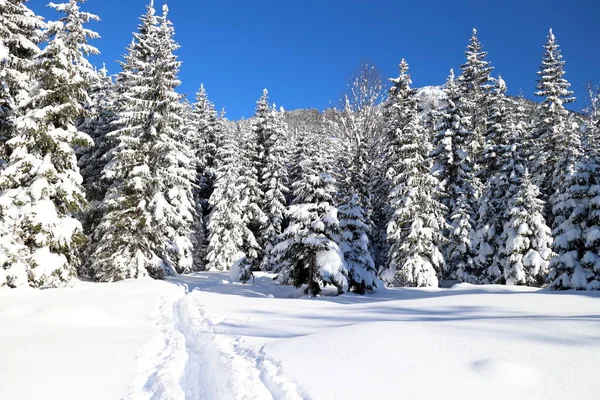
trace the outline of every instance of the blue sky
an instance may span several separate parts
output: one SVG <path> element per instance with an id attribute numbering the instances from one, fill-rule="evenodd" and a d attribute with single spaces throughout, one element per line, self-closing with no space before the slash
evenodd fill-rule
<path id="1" fill-rule="evenodd" d="M 393 0 L 314 0 L 292 1 L 168 0 L 177 40 L 182 47 L 178 53 L 183 64 L 180 76 L 182 93 L 193 94 L 203 82 L 210 98 L 218 108 L 225 107 L 229 118 L 251 115 L 264 87 L 269 88 L 271 101 L 290 109 L 315 107 L 322 110 L 342 92 L 348 75 L 355 71 L 363 59 L 377 66 L 385 77 L 397 77 L 399 60 L 404 57 L 410 64 L 414 87 L 444 83 L 450 68 L 458 69 L 464 61 L 464 51 L 474 27 L 478 29 L 480 38 L 495 69 L 507 82 L 510 94 L 518 95 L 521 90 L 526 97 L 534 98 L 536 75 L 548 30 L 551 26 L 563 51 L 568 79 L 578 98 L 575 108 L 585 105 L 584 84 L 589 81 L 600 83 L 600 43 L 597 26 L 600 15 L 600 0 L 505 0 L 501 1 Z M 96 64 L 106 63 L 111 72 L 118 72 L 117 60 L 121 58 L 148 0 L 89 0 L 81 8 L 99 15 L 103 21 L 89 25 L 103 37 L 94 43 L 103 54 L 91 60 Z M 28 4 L 35 12 L 51 19 L 56 16 L 45 7 L 49 0 L 30 0 Z M 156 0 L 157 9 L 163 5 L 162 0 Z"/>

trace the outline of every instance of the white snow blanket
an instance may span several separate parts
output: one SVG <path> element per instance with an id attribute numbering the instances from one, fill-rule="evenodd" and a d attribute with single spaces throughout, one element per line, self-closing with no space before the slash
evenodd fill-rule
<path id="1" fill-rule="evenodd" d="M 79 283 L 75 288 L 55 290 L 17 290 L 0 292 L 0 399 L 315 399 L 545 399 L 597 399 L 596 381 L 600 371 L 600 292 L 561 292 L 515 287 L 458 285 L 450 289 L 382 289 L 371 295 L 326 296 L 312 299 L 303 296 L 302 290 L 279 286 L 269 275 L 258 275 L 254 285 L 230 283 L 227 273 L 201 273 L 160 282 L 145 280 L 106 284 Z"/>

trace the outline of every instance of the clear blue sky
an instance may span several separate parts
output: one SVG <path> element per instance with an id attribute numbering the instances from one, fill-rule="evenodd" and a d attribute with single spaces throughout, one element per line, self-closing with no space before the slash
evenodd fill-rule
<path id="1" fill-rule="evenodd" d="M 451 67 L 457 69 L 464 62 L 464 51 L 474 27 L 478 29 L 480 39 L 489 53 L 488 58 L 495 67 L 494 74 L 504 76 L 511 94 L 518 94 L 521 89 L 526 97 L 533 98 L 536 75 L 548 29 L 552 27 L 563 52 L 568 79 L 578 98 L 577 107 L 584 105 L 586 81 L 600 82 L 600 42 L 598 28 L 600 17 L 600 0 L 457 0 L 368 0 L 238 1 L 222 0 L 168 0 L 177 40 L 182 47 L 178 53 L 183 64 L 180 76 L 182 93 L 193 94 L 203 82 L 210 98 L 218 108 L 225 107 L 230 118 L 251 115 L 264 87 L 269 88 L 271 101 L 290 109 L 315 107 L 321 109 L 339 97 L 348 75 L 356 70 L 362 58 L 379 67 L 385 77 L 397 77 L 399 60 L 404 57 L 410 63 L 414 87 L 443 84 Z M 111 72 L 118 72 L 117 60 L 121 58 L 148 0 L 87 0 L 82 9 L 98 14 L 103 21 L 89 25 L 103 37 L 94 43 L 103 54 L 91 60 L 99 66 L 104 60 Z M 56 17 L 45 6 L 49 0 L 31 0 L 28 4 L 34 11 L 51 19 Z M 156 0 L 156 7 L 160 10 L 163 1 Z"/>

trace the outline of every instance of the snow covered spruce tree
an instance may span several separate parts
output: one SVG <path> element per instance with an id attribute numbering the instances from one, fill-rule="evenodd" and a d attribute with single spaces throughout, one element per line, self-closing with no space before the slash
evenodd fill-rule
<path id="1" fill-rule="evenodd" d="M 600 137 L 600 87 L 596 87 L 595 91 L 590 87 L 588 90 L 589 94 L 590 104 L 587 110 L 588 116 L 586 126 L 588 148 L 585 150 L 592 150 L 596 152 L 600 152 L 600 143 L 597 141 Z"/>
<path id="2" fill-rule="evenodd" d="M 350 199 L 344 202 L 339 208 L 338 213 L 340 236 L 337 241 L 342 252 L 347 265 L 349 288 L 356 293 L 363 294 L 367 291 L 371 291 L 377 286 L 376 271 L 374 260 L 370 252 L 368 235 L 370 228 L 365 222 L 365 211 L 361 205 L 357 194 L 352 194 Z"/>
<path id="3" fill-rule="evenodd" d="M 20 115 L 19 104 L 28 98 L 30 85 L 32 84 L 34 64 L 33 60 L 40 50 L 38 45 L 43 39 L 41 30 L 45 25 L 42 18 L 38 16 L 26 6 L 24 0 L 11 0 L 0 3 L 0 64 L 0 169 L 6 164 L 11 149 L 7 146 L 7 141 L 16 134 L 15 120 Z"/>
<path id="4" fill-rule="evenodd" d="M 274 266 L 272 251 L 275 245 L 279 242 L 279 238 L 282 232 L 282 226 L 286 209 L 286 196 L 288 192 L 288 181 L 284 142 L 286 135 L 286 127 L 281 114 L 268 104 L 268 91 L 264 89 L 263 94 L 257 103 L 256 113 L 253 122 L 253 131 L 255 143 L 254 163 L 256 168 L 260 193 L 259 205 L 265 217 L 265 222 L 260 228 L 260 237 L 258 241 L 261 245 L 264 253 L 260 266 L 262 270 L 272 270 Z"/>
<path id="5" fill-rule="evenodd" d="M 473 203 L 476 197 L 476 187 L 472 156 L 470 151 L 473 140 L 473 133 L 469 128 L 469 118 L 459 106 L 461 95 L 460 88 L 452 70 L 444 89 L 446 96 L 443 107 L 436 115 L 437 124 L 434 139 L 434 149 L 432 153 L 434 160 L 433 175 L 439 179 L 444 203 L 447 208 L 446 218 L 450 226 L 445 248 L 446 260 L 446 267 L 442 275 L 442 279 L 457 279 L 461 281 L 475 282 L 476 277 L 472 276 L 473 268 L 473 253 L 471 243 L 474 216 Z"/>
<path id="6" fill-rule="evenodd" d="M 77 0 L 62 4 L 49 4 L 64 15 L 59 21 L 50 23 L 46 32 L 47 45 L 34 59 L 36 67 L 30 73 L 37 82 L 21 100 L 21 108 L 15 121 L 15 133 L 6 143 L 9 149 L 8 164 L 0 173 L 0 206 L 2 214 L 0 225 L 0 261 L 1 269 L 0 286 L 54 287 L 67 285 L 75 275 L 80 263 L 77 250 L 85 241 L 81 225 L 73 216 L 84 208 L 86 203 L 74 147 L 91 145 L 91 138 L 77 129 L 74 122 L 85 114 L 83 104 L 89 101 L 87 93 L 93 71 L 85 56 L 99 52 L 86 41 L 97 36 L 94 32 L 83 28 L 84 24 L 98 17 L 81 11 Z M 25 11 L 22 26 L 32 29 L 38 26 L 35 18 Z M 19 45 L 29 46 L 32 42 L 23 38 Z"/>
<path id="7" fill-rule="evenodd" d="M 501 237 L 503 245 L 499 250 L 502 256 L 501 261 L 503 272 L 503 278 L 507 285 L 526 285 L 541 286 L 545 281 L 547 276 L 549 263 L 552 256 L 552 238 L 550 229 L 547 225 L 542 214 L 544 206 L 543 201 L 539 199 L 539 189 L 531 180 L 529 175 L 526 171 L 520 179 L 518 190 L 513 196 L 507 206 L 506 211 L 508 219 L 504 225 Z"/>
<path id="8" fill-rule="evenodd" d="M 557 196 L 553 209 L 555 221 L 553 249 L 556 255 L 551 261 L 549 279 L 553 288 L 558 289 L 600 289 L 600 213 L 600 168 L 599 159 L 595 153 L 591 152 L 580 160 L 566 175 L 564 186 L 566 190 Z"/>
<path id="9" fill-rule="evenodd" d="M 112 182 L 103 202 L 104 214 L 92 237 L 94 242 L 90 270 L 94 280 L 111 281 L 148 275 L 160 279 L 167 273 L 191 271 L 192 267 L 192 250 L 191 239 L 194 210 L 193 206 L 192 185 L 195 176 L 190 149 L 182 135 L 184 106 L 175 90 L 179 83 L 177 76 L 180 63 L 173 53 L 178 47 L 173 38 L 173 27 L 168 18 L 168 9 L 163 6 L 163 17 L 156 17 L 153 2 L 151 2 L 131 45 L 118 80 L 122 99 L 117 107 L 119 129 L 111 133 L 118 143 L 111 153 L 111 161 L 104 170 L 104 177 Z"/>
<path id="10" fill-rule="evenodd" d="M 487 129 L 486 125 L 487 119 L 490 93 L 493 87 L 491 73 L 494 68 L 490 66 L 490 62 L 486 60 L 487 52 L 483 51 L 483 47 L 477 36 L 477 30 L 473 29 L 471 38 L 466 51 L 466 63 L 461 66 L 462 74 L 458 78 L 459 83 L 462 93 L 459 106 L 462 108 L 465 115 L 469 117 L 469 128 L 472 132 L 474 139 L 471 144 L 471 158 L 476 162 L 484 145 L 483 138 Z M 481 171 L 485 176 L 485 169 Z"/>
<path id="11" fill-rule="evenodd" d="M 244 248 L 244 251 L 247 255 L 247 261 L 252 264 L 252 269 L 259 269 L 264 256 L 264 252 L 260 241 L 261 237 L 261 230 L 267 223 L 267 218 L 261 206 L 262 202 L 262 190 L 259 180 L 259 167 L 258 156 L 262 150 L 260 150 L 256 135 L 252 127 L 244 129 L 240 123 L 236 128 L 241 150 L 241 161 L 242 167 L 239 172 L 240 198 L 242 205 L 245 223 L 257 243 L 256 249 L 252 248 Z"/>
<path id="12" fill-rule="evenodd" d="M 208 97 L 205 89 L 202 84 L 196 95 L 196 99 L 188 116 L 187 139 L 189 145 L 193 155 L 193 162 L 196 172 L 194 192 L 194 199 L 195 213 L 193 242 L 194 248 L 194 264 L 196 270 L 203 269 L 205 261 L 207 241 L 207 224 L 211 209 L 209 200 L 214 190 L 216 179 L 217 151 L 223 136 L 223 129 L 224 117 L 219 117 Z"/>
<path id="13" fill-rule="evenodd" d="M 196 95 L 196 98 L 191 115 L 191 130 L 189 139 L 192 143 L 191 147 L 195 151 L 196 157 L 198 178 L 197 201 L 202 210 L 203 215 L 207 216 L 210 212 L 208 201 L 214 189 L 216 178 L 216 165 L 217 151 L 222 138 L 222 126 L 214 106 L 209 100 L 205 89 L 202 84 Z"/>
<path id="14" fill-rule="evenodd" d="M 247 217 L 242 199 L 242 194 L 243 183 L 240 175 L 241 165 L 239 151 L 233 138 L 228 136 L 222 136 L 221 145 L 217 151 L 216 180 L 214 190 L 210 198 L 211 212 L 208 219 L 208 225 L 207 270 L 229 270 L 232 280 L 246 281 L 251 277 L 253 261 L 257 259 L 258 245 L 253 234 L 247 226 Z"/>
<path id="15" fill-rule="evenodd" d="M 593 174 L 591 178 L 595 184 L 589 188 L 588 194 L 590 198 L 586 235 L 586 249 L 582 259 L 582 266 L 587 269 L 587 289 L 600 290 L 600 140 L 600 93 L 598 90 L 593 98 L 587 122 L 587 131 L 586 133 L 588 145 L 585 150 L 586 157 L 583 161 L 585 162 L 585 168 L 580 168 L 582 172 L 587 171 Z M 574 273 L 572 278 L 576 278 Z M 577 281 L 572 279 L 572 283 Z"/>
<path id="16" fill-rule="evenodd" d="M 579 157 L 581 152 L 578 132 L 568 121 L 568 112 L 563 105 L 574 102 L 573 92 L 568 90 L 570 85 L 565 78 L 564 61 L 552 30 L 550 30 L 544 49 L 541 69 L 537 73 L 539 77 L 536 95 L 544 99 L 538 108 L 537 115 L 532 137 L 534 149 L 533 171 L 534 179 L 540 188 L 543 199 L 549 202 L 545 213 L 548 220 L 553 224 L 554 216 L 551 211 L 557 195 L 563 191 L 564 175 L 566 171 L 572 167 Z"/>
<path id="17" fill-rule="evenodd" d="M 390 91 L 387 116 L 389 120 L 387 132 L 390 157 L 396 155 L 388 173 L 392 188 L 389 198 L 389 203 L 393 213 L 388 226 L 387 235 L 390 249 L 387 262 L 380 270 L 380 276 L 389 286 L 438 286 L 438 273 L 444 269 L 444 257 L 440 247 L 445 242 L 444 233 L 447 229 L 445 218 L 445 207 L 439 201 L 439 182 L 431 173 L 431 160 L 429 156 L 431 146 L 428 136 L 419 119 L 418 104 L 414 90 L 410 88 L 411 81 L 408 72 L 408 65 L 403 59 L 400 65 L 400 77 L 391 80 L 395 83 Z"/>
<path id="18" fill-rule="evenodd" d="M 333 206 L 333 197 L 335 193 L 335 181 L 329 171 L 322 149 L 309 154 L 308 150 L 313 146 L 308 146 L 301 151 L 302 156 L 295 168 L 297 179 L 292 185 L 293 197 L 292 204 L 288 209 L 289 225 L 281 236 L 281 241 L 273 250 L 279 272 L 278 279 L 280 283 L 298 286 L 307 285 L 306 292 L 309 296 L 317 296 L 321 291 L 321 285 L 331 284 L 341 293 L 348 291 L 348 272 L 343 253 L 336 242 L 339 235 L 339 222 L 337 216 L 337 208 Z"/>
<path id="19" fill-rule="evenodd" d="M 156 174 L 159 179 L 159 189 L 162 193 L 155 195 L 155 217 L 160 220 L 161 212 L 165 223 L 165 229 L 163 233 L 165 240 L 165 249 L 163 255 L 169 269 L 173 269 L 178 273 L 191 272 L 194 268 L 194 264 L 192 236 L 195 231 L 194 227 L 196 210 L 194 205 L 193 186 L 196 180 L 195 155 L 189 146 L 188 139 L 185 135 L 185 105 L 182 101 L 183 96 L 177 93 L 176 89 L 181 83 L 177 76 L 181 65 L 174 53 L 180 47 L 174 40 L 174 27 L 168 16 L 168 8 L 165 4 L 162 9 L 163 14 L 159 20 L 159 39 L 156 59 L 153 98 L 159 101 L 152 116 L 156 119 L 156 132 L 159 133 L 158 140 L 151 149 L 152 153 L 158 157 Z"/>
<path id="20" fill-rule="evenodd" d="M 110 160 L 110 152 L 116 141 L 108 134 L 115 129 L 113 124 L 116 118 L 115 111 L 115 95 L 114 84 L 105 67 L 104 68 L 99 71 L 90 88 L 90 102 L 86 107 L 88 114 L 86 118 L 82 119 L 78 129 L 88 134 L 92 139 L 95 145 L 80 151 L 79 164 L 83 178 L 83 185 L 89 205 L 81 217 L 85 233 L 90 235 L 98 224 L 103 212 L 100 207 L 108 189 L 110 183 L 103 179 L 102 172 Z"/>
<path id="21" fill-rule="evenodd" d="M 591 96 L 592 102 L 586 122 L 585 134 L 583 138 L 583 154 L 578 162 L 566 177 L 564 186 L 565 190 L 556 196 L 556 201 L 553 208 L 553 213 L 555 217 L 554 244 L 553 249 L 558 255 L 552 259 L 549 280 L 554 289 L 581 289 L 600 290 L 600 159 L 598 143 L 600 132 L 598 101 L 599 97 Z"/>
<path id="22" fill-rule="evenodd" d="M 524 134 L 514 122 L 510 112 L 511 100 L 505 96 L 506 88 L 505 83 L 500 76 L 495 83 L 495 90 L 490 96 L 490 111 L 488 116 L 484 147 L 481 158 L 482 172 L 485 171 L 482 194 L 478 201 L 476 227 L 472 240 L 473 250 L 475 254 L 474 265 L 475 273 L 480 283 L 491 283 L 502 277 L 503 256 L 500 251 L 504 241 L 501 235 L 504 226 L 510 217 L 508 210 L 509 203 L 517 191 L 520 178 L 523 172 L 523 161 L 522 148 L 515 133 Z"/>
<path id="23" fill-rule="evenodd" d="M 478 157 L 480 152 L 483 148 L 483 137 L 486 131 L 486 126 L 489 102 L 489 97 L 493 87 L 491 73 L 494 68 L 490 66 L 490 62 L 486 60 L 487 54 L 477 36 L 477 29 L 473 29 L 473 33 L 465 54 L 467 58 L 467 62 L 461 66 L 462 74 L 458 78 L 462 93 L 460 106 L 469 118 L 470 123 L 469 128 L 473 133 L 474 140 L 472 144 L 472 157 Z"/>

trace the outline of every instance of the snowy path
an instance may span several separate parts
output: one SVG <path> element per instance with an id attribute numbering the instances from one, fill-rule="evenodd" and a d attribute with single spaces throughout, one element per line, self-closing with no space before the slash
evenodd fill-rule
<path id="1" fill-rule="evenodd" d="M 299 395 L 294 384 L 281 375 L 279 366 L 267 359 L 261 351 L 253 351 L 241 346 L 239 337 L 219 333 L 215 327 L 218 323 L 213 322 L 205 315 L 202 303 L 203 292 L 198 287 L 190 291 L 187 284 L 181 284 L 179 291 L 163 296 L 155 320 L 156 336 L 144 349 L 142 357 L 138 362 L 139 367 L 137 377 L 130 388 L 127 399 L 167 399 L 256 400 L 300 400 L 308 397 Z"/>

